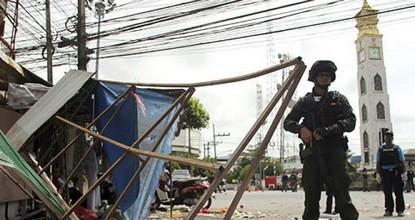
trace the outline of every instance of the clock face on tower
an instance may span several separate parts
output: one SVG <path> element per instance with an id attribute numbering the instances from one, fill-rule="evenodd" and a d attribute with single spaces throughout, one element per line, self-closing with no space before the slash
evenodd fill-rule
<path id="1" fill-rule="evenodd" d="M 381 59 L 380 48 L 378 47 L 370 47 L 369 50 L 369 58 L 372 59 Z"/>

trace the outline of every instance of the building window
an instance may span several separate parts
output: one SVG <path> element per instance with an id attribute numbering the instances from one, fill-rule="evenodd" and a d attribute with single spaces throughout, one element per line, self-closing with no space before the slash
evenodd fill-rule
<path id="1" fill-rule="evenodd" d="M 362 108 L 362 121 L 365 122 L 367 121 L 367 109 L 365 105 L 363 105 Z"/>
<path id="2" fill-rule="evenodd" d="M 369 146 L 369 139 L 368 135 L 366 131 L 364 131 L 363 136 L 363 145 L 364 149 L 367 149 Z"/>
<path id="3" fill-rule="evenodd" d="M 382 85 L 382 79 L 380 75 L 378 74 L 376 74 L 374 78 L 375 91 L 381 91 L 383 90 Z"/>
<path id="4" fill-rule="evenodd" d="M 385 119 L 385 112 L 384 105 L 380 102 L 376 105 L 377 113 L 377 118 L 380 119 Z"/>
<path id="5" fill-rule="evenodd" d="M 360 82 L 361 94 L 365 94 L 366 92 L 366 83 L 364 78 L 362 77 L 360 80 Z"/>
<path id="6" fill-rule="evenodd" d="M 370 152 L 366 151 L 364 153 L 364 163 L 367 163 L 365 164 L 369 163 L 369 153 Z"/>

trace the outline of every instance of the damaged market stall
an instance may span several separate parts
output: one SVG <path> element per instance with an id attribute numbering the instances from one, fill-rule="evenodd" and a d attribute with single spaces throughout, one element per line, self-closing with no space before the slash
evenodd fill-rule
<path id="1" fill-rule="evenodd" d="M 163 163 L 159 160 L 152 160 L 145 167 L 151 156 L 169 160 L 182 161 L 188 164 L 199 163 L 199 161 L 168 156 L 175 123 L 183 104 L 191 97 L 189 91 L 179 90 L 136 89 L 135 87 L 108 83 L 98 83 L 90 79 L 91 74 L 78 71 L 72 71 L 66 75 L 51 89 L 9 130 L 8 135 L 13 146 L 25 152 L 33 152 L 40 165 L 41 169 L 38 173 L 42 175 L 46 172 L 52 180 L 59 178 L 59 174 L 53 171 L 64 166 L 63 182 L 58 186 L 60 192 L 68 199 L 65 188 L 76 173 L 82 172 L 80 168 L 87 157 L 100 142 L 95 140 L 88 146 L 84 146 L 82 154 L 72 155 L 72 164 L 67 163 L 69 156 L 66 151 L 74 144 L 78 147 L 86 143 L 84 135 L 78 134 L 72 134 L 73 138 L 68 138 L 66 128 L 51 117 L 56 113 L 65 117 L 74 118 L 84 124 L 89 123 L 88 128 L 94 127 L 100 134 L 107 135 L 118 142 L 129 145 L 143 133 L 143 135 L 132 146 L 140 144 L 140 148 L 137 152 L 145 156 L 131 156 L 124 148 L 119 149 L 105 142 L 104 147 L 110 167 L 95 183 L 96 174 L 92 174 L 89 183 L 91 189 L 76 201 L 71 201 L 75 204 L 71 212 L 95 188 L 114 170 L 112 178 L 115 184 L 116 193 L 119 197 L 115 204 L 121 203 L 120 207 L 124 215 L 134 219 L 142 218 L 133 216 L 138 214 L 146 215 L 149 197 L 158 185 L 158 175 L 147 175 L 136 178 L 145 166 L 144 174 L 161 172 Z M 79 116 L 87 117 L 80 106 L 89 106 L 92 122 L 84 119 L 79 120 Z M 122 190 L 129 188 L 132 184 L 133 188 L 127 192 Z M 146 126 L 154 124 L 150 129 L 146 130 Z M 158 154 L 153 151 L 162 151 L 164 154 Z M 129 181 L 131 176 L 138 180 Z M 132 206 L 135 211 L 127 211 Z M 98 165 L 89 163 L 88 167 Z M 90 101 L 91 93 L 95 98 Z M 53 159 L 51 155 L 56 153 L 60 149 Z M 151 151 L 143 150 L 152 147 Z M 216 167 L 209 164 L 209 168 Z M 144 211 L 137 212 L 137 208 Z M 86 169 L 87 173 L 92 169 Z M 163 147 L 158 149 L 159 144 Z M 119 164 L 120 168 L 116 168 Z"/>
<path id="2" fill-rule="evenodd" d="M 205 201 L 221 181 L 280 99 L 286 91 L 288 91 L 271 126 L 258 151 L 249 173 L 240 188 L 227 214 L 227 219 L 231 215 L 243 192 L 244 187 L 255 170 L 281 117 L 282 113 L 286 108 L 305 68 L 304 64 L 298 58 L 254 73 L 232 78 L 192 84 L 164 84 L 124 83 L 104 81 L 96 81 L 90 78 L 92 74 L 81 71 L 73 71 L 67 74 L 34 105 L 7 133 L 12 146 L 19 150 L 22 155 L 35 154 L 35 160 L 31 165 L 39 168 L 38 174 L 46 179 L 46 175 L 54 181 L 63 197 L 70 206 L 64 214 L 54 212 L 61 219 L 65 219 L 75 211 L 78 216 L 82 214 L 78 209 L 86 199 L 91 202 L 98 187 L 111 174 L 116 193 L 116 202 L 105 214 L 105 219 L 110 219 L 119 206 L 124 219 L 144 219 L 148 214 L 149 204 L 154 193 L 163 165 L 162 160 L 173 161 L 214 171 L 216 177 L 212 184 L 189 215 L 187 219 L 193 219 Z M 185 103 L 190 99 L 195 87 L 216 85 L 250 79 L 294 65 L 293 71 L 242 141 L 226 165 L 222 167 L 218 164 L 168 155 L 176 121 Z M 77 198 L 70 198 L 69 188 L 83 183 L 84 171 L 80 168 L 85 168 L 85 172 L 89 174 L 87 190 L 83 191 Z M 98 152 L 104 148 L 103 154 L 108 163 L 106 167 L 92 167 L 100 165 L 95 162 L 89 163 L 84 161 L 101 161 L 94 159 L 94 151 Z M 185 91 L 174 89 L 153 89 L 135 88 L 137 87 L 152 87 L 189 88 Z M 99 178 L 96 174 L 101 168 L 103 173 Z M 32 160 L 27 155 L 25 160 Z M 74 128 L 83 132 L 78 133 Z"/>

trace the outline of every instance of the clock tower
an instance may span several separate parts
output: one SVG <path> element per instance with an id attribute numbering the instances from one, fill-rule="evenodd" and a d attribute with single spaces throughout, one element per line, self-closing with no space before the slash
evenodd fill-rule
<path id="1" fill-rule="evenodd" d="M 355 18 L 357 22 L 356 27 L 358 30 L 358 36 L 355 42 L 357 54 L 358 72 L 357 74 L 359 99 L 360 127 L 361 159 L 362 165 L 368 167 L 375 167 L 376 161 L 376 156 L 377 148 L 382 144 L 383 140 L 382 134 L 385 129 L 391 129 L 392 127 L 390 115 L 389 98 L 387 91 L 387 83 L 382 44 L 382 35 L 377 27 L 378 21 L 377 14 L 378 10 L 373 9 L 369 4 L 367 0 L 364 0 L 363 6 L 360 11 L 356 14 Z"/>

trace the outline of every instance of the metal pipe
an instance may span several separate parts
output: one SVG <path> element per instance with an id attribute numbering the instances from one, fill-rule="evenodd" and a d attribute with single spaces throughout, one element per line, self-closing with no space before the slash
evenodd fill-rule
<path id="1" fill-rule="evenodd" d="M 266 68 L 262 70 L 247 74 L 240 76 L 222 79 L 202 82 L 177 84 L 173 83 L 139 83 L 121 82 L 105 80 L 99 80 L 103 82 L 108 82 L 122 84 L 129 84 L 138 86 L 161 87 L 179 87 L 183 88 L 188 87 L 197 87 L 210 86 L 230 83 L 242 81 L 247 80 L 261 76 L 290 66 L 298 64 L 302 60 L 301 56 L 286 62 L 282 63 Z"/>

